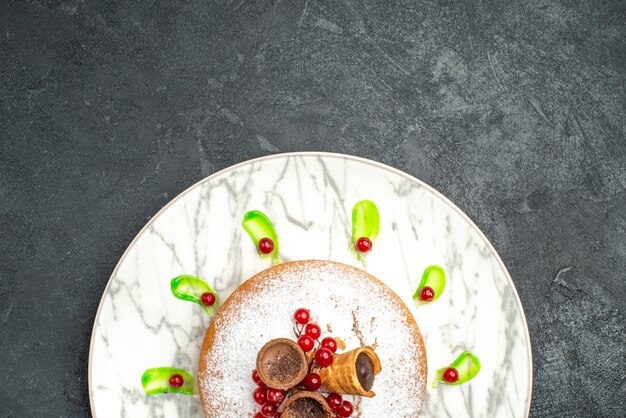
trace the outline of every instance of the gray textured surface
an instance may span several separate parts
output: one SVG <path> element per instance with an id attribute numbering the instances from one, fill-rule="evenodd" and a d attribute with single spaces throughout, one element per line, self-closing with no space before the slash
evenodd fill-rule
<path id="1" fill-rule="evenodd" d="M 513 276 L 526 311 L 533 342 L 535 378 L 532 417 L 625 416 L 626 404 L 626 88 L 626 4 L 622 1 L 475 1 L 458 2 L 316 1 L 144 1 L 115 5 L 108 1 L 3 1 L 0 5 L 0 361 L 0 417 L 85 416 L 89 414 L 86 373 L 89 339 L 98 301 L 116 261 L 147 219 L 182 190 L 205 176 L 239 161 L 279 151 L 318 150 L 341 152 L 371 158 L 407 171 L 437 188 L 469 214 L 493 242 Z"/>

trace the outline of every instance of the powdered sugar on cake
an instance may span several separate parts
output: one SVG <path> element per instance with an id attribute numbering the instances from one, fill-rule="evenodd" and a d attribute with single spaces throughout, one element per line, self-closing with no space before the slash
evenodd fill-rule
<path id="1" fill-rule="evenodd" d="M 202 399 L 207 417 L 239 418 L 253 415 L 257 408 L 252 396 L 255 385 L 250 376 L 255 366 L 257 352 L 269 340 L 275 338 L 295 338 L 293 314 L 298 307 L 310 309 L 312 321 L 319 323 L 324 336 L 339 337 L 346 343 L 346 351 L 365 345 L 373 347 L 381 360 L 382 372 L 377 375 L 372 389 L 376 394 L 375 398 L 345 397 L 356 405 L 355 416 L 370 417 L 417 417 L 423 403 L 426 379 L 426 367 L 423 343 L 408 310 L 394 293 L 382 283 L 370 278 L 360 270 L 337 263 L 318 261 L 308 261 L 285 264 L 266 271 L 246 282 L 245 291 L 235 291 L 214 319 L 215 332 L 212 346 L 204 353 L 200 363 L 207 368 L 199 371 L 199 381 Z"/>

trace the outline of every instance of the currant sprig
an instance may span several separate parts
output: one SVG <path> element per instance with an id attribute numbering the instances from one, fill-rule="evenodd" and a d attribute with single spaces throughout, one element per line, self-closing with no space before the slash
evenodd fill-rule
<path id="1" fill-rule="evenodd" d="M 278 418 L 281 414 L 277 410 L 286 398 L 287 393 L 285 390 L 268 387 L 260 378 L 256 370 L 253 370 L 251 378 L 257 385 L 253 392 L 253 398 L 256 403 L 260 405 L 260 411 L 255 414 L 253 418 Z"/>
<path id="2" fill-rule="evenodd" d="M 330 408 L 333 412 L 333 417 L 350 417 L 354 411 L 354 407 L 352 403 L 346 400 L 343 400 L 342 396 L 335 393 L 327 395 L 326 400 Z"/>
<path id="3" fill-rule="evenodd" d="M 314 362 L 321 368 L 327 367 L 331 365 L 338 347 L 337 339 L 329 336 L 324 338 L 320 341 L 321 333 L 321 328 L 316 324 L 311 321 L 310 311 L 304 308 L 300 308 L 295 311 L 294 316 L 296 323 L 294 330 L 299 346 L 307 353 L 312 352 L 311 359 L 309 366 L 309 372 L 303 381 L 302 384 L 306 390 L 313 391 L 319 390 L 322 384 L 321 378 L 317 373 L 311 372 Z M 329 406 L 333 413 L 334 418 L 350 417 L 354 411 L 354 407 L 352 403 L 343 399 L 341 395 L 337 394 L 329 394 L 326 399 Z"/>
<path id="4" fill-rule="evenodd" d="M 337 346 L 336 342 L 332 337 L 328 337 L 320 342 L 321 332 L 321 328 L 315 323 L 311 322 L 310 312 L 307 309 L 301 308 L 294 313 L 294 318 L 296 322 L 294 329 L 298 344 L 302 350 L 306 353 L 312 352 L 311 360 L 309 364 L 309 372 L 312 368 L 314 362 L 321 368 L 328 367 L 332 363 Z"/>

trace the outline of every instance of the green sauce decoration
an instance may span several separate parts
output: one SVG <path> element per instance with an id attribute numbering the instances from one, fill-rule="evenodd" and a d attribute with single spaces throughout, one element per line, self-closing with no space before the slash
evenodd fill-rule
<path id="1" fill-rule="evenodd" d="M 413 297 L 413 299 L 417 306 L 437 300 L 443 292 L 446 284 L 446 275 L 444 270 L 442 267 L 435 265 L 431 265 L 425 269 L 420 283 Z"/>
<path id="2" fill-rule="evenodd" d="M 455 361 L 451 363 L 450 366 L 439 369 L 435 372 L 435 377 L 433 383 L 433 389 L 439 383 L 450 385 L 459 385 L 467 382 L 473 378 L 479 373 L 481 366 L 479 359 L 472 353 L 465 351 L 460 354 Z"/>
<path id="3" fill-rule="evenodd" d="M 216 313 L 218 305 L 217 294 L 206 282 L 194 276 L 186 275 L 181 275 L 171 280 L 171 291 L 176 298 L 197 303 L 202 306 L 209 315 L 212 315 Z"/>
<path id="4" fill-rule="evenodd" d="M 149 395 L 155 395 L 167 393 L 176 393 L 188 395 L 192 395 L 197 392 L 195 380 L 189 372 L 181 369 L 170 367 L 160 367 L 156 368 L 147 369 L 142 376 L 141 380 L 144 391 Z"/>
<path id="5" fill-rule="evenodd" d="M 376 205 L 372 201 L 366 200 L 362 200 L 355 204 L 352 211 L 352 233 L 351 244 L 352 248 L 355 252 L 357 259 L 361 261 L 366 253 L 371 251 L 373 244 L 377 237 L 380 230 L 380 216 Z"/>
<path id="6" fill-rule="evenodd" d="M 247 212 L 244 216 L 242 223 L 243 228 L 249 235 L 253 241 L 261 258 L 271 256 L 273 265 L 280 264 L 279 247 L 278 235 L 273 225 L 267 216 L 260 211 L 253 210 Z"/>

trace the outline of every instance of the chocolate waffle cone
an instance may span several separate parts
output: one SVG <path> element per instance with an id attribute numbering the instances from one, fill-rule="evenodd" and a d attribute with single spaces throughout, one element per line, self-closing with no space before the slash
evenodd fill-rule
<path id="1" fill-rule="evenodd" d="M 374 397 L 375 393 L 371 390 L 367 390 L 362 386 L 357 373 L 356 363 L 358 355 L 362 353 L 368 356 L 373 366 L 374 375 L 379 374 L 382 369 L 380 361 L 378 357 L 372 348 L 368 346 L 364 346 L 335 356 L 331 366 L 315 371 L 320 375 L 322 383 L 322 389 L 331 393 L 358 395 L 368 397 Z"/>
<path id="2" fill-rule="evenodd" d="M 296 342 L 292 340 L 284 338 L 278 338 L 269 341 L 263 346 L 257 355 L 256 364 L 256 370 L 261 380 L 269 387 L 279 389 L 289 389 L 295 386 L 303 380 L 307 373 L 308 369 L 308 364 L 306 355 Z"/>
<path id="3" fill-rule="evenodd" d="M 305 416 L 315 418 L 331 418 L 331 410 L 323 396 L 317 392 L 303 391 L 299 391 L 288 398 L 284 403 L 281 418 L 295 418 Z"/>

